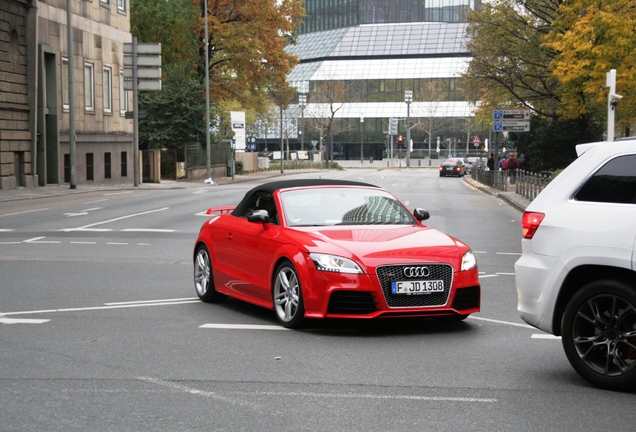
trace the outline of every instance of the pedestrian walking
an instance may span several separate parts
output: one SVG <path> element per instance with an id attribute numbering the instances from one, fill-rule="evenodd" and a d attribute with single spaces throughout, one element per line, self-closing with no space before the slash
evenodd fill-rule
<path id="1" fill-rule="evenodd" d="M 489 158 L 487 162 L 487 166 L 488 170 L 493 171 L 495 170 L 495 162 L 494 155 L 495 154 L 491 153 Z"/>
<path id="2" fill-rule="evenodd" d="M 508 169 L 510 180 L 510 184 L 515 184 L 516 180 L 517 170 L 519 167 L 519 163 L 514 154 L 508 160 Z"/>

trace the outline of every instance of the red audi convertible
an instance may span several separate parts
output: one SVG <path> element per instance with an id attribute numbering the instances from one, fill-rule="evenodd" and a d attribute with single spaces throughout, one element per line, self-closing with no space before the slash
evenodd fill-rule
<path id="1" fill-rule="evenodd" d="M 431 317 L 449 321 L 460 321 L 479 310 L 481 293 L 475 256 L 469 247 L 460 241 L 424 224 L 430 213 L 418 207 L 412 213 L 394 196 L 385 189 L 366 183 L 318 179 L 281 181 L 263 184 L 248 191 L 238 205 L 208 209 L 211 218 L 203 224 L 194 247 L 194 285 L 199 298 L 205 302 L 220 302 L 228 296 L 274 310 L 279 323 L 286 328 L 300 328 L 310 319 L 336 318 Z"/>

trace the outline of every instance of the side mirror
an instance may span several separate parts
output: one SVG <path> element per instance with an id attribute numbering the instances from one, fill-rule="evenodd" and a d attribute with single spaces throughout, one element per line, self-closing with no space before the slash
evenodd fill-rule
<path id="1" fill-rule="evenodd" d="M 248 222 L 268 223 L 270 222 L 270 218 L 269 214 L 267 210 L 261 209 L 259 210 L 255 210 L 251 213 L 249 214 L 247 218 Z"/>
<path id="2" fill-rule="evenodd" d="M 419 221 L 422 222 L 420 221 L 428 220 L 430 217 L 430 213 L 427 211 L 421 208 L 416 208 L 413 213 L 415 218 Z"/>

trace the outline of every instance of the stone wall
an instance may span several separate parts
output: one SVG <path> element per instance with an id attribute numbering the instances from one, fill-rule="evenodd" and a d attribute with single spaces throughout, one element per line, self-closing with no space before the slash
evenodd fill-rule
<path id="1" fill-rule="evenodd" d="M 32 134 L 29 128 L 29 119 L 30 111 L 29 106 L 27 46 L 27 10 L 28 2 L 24 0 L 2 0 L 0 4 L 0 190 L 11 189 L 21 186 L 33 186 L 30 177 L 32 173 L 31 160 L 31 142 Z"/>

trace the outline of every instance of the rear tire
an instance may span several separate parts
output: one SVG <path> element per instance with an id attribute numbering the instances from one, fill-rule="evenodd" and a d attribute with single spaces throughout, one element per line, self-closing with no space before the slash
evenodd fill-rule
<path id="1" fill-rule="evenodd" d="M 591 282 L 582 287 L 572 298 L 566 307 L 562 322 L 562 343 L 568 359 L 574 369 L 587 381 L 601 388 L 617 391 L 630 391 L 636 389 L 636 287 L 618 280 L 605 279 Z"/>

